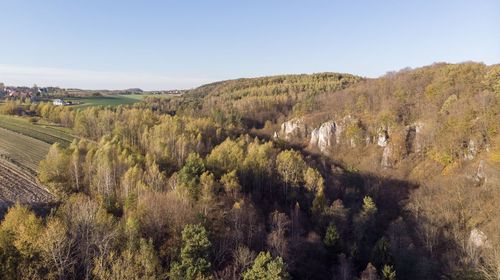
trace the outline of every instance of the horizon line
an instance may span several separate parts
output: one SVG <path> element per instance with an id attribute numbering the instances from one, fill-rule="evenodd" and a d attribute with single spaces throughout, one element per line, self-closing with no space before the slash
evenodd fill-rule
<path id="1" fill-rule="evenodd" d="M 144 73 L 90 70 L 39 66 L 27 66 L 0 64 L 0 76 L 4 80 L 0 80 L 5 86 L 22 87 L 31 87 L 34 85 L 41 87 L 57 87 L 65 89 L 94 90 L 92 91 L 107 90 L 124 90 L 137 88 L 146 91 L 187 90 L 208 84 L 225 81 L 243 79 L 290 75 L 308 75 L 326 73 L 334 73 L 356 75 L 364 78 L 373 79 L 380 78 L 390 73 L 429 66 L 442 63 L 450 64 L 479 63 L 489 66 L 498 64 L 499 63 L 489 64 L 483 62 L 468 60 L 456 63 L 446 62 L 436 62 L 416 67 L 407 66 L 396 70 L 387 70 L 384 74 L 373 77 L 365 75 L 343 71 L 320 71 L 296 73 L 280 73 L 268 75 L 256 75 L 221 79 L 211 78 L 176 77 L 165 75 L 148 73 Z M 80 86 L 76 84 L 93 82 L 96 86 Z M 110 84 L 116 84 L 106 86 L 102 83 Z"/>

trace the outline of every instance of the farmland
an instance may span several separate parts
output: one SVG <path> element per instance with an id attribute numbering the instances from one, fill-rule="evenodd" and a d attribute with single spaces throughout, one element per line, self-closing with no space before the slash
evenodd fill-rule
<path id="1" fill-rule="evenodd" d="M 11 131 L 6 129 L 0 128 L 0 156 L 3 158 L 15 163 L 21 167 L 29 170 L 34 173 L 38 167 L 38 163 L 44 158 L 50 146 L 49 144 L 34 138 Z"/>
<path id="2" fill-rule="evenodd" d="M 44 203 L 50 201 L 52 197 L 46 190 L 37 183 L 35 176 L 38 164 L 45 156 L 50 146 L 48 143 L 2 128 L 0 128 L 0 208 L 4 208 L 9 205 L 17 201 L 24 203 Z"/>
<path id="3" fill-rule="evenodd" d="M 70 133 L 70 129 L 65 128 L 48 124 L 37 124 L 31 123 L 25 118 L 16 117 L 3 115 L 0 115 L 0 127 L 4 128 L 11 131 L 31 137 L 49 144 L 52 144 L 57 142 L 64 146 L 69 145 L 74 138 Z"/>
<path id="4" fill-rule="evenodd" d="M 79 108 L 89 107 L 94 106 L 107 106 L 130 105 L 139 102 L 146 97 L 150 96 L 163 97 L 168 97 L 171 95 L 158 95 L 136 94 L 131 95 L 113 95 L 90 97 L 71 97 L 63 99 L 68 102 L 69 100 L 73 103 L 72 107 Z"/>
<path id="5" fill-rule="evenodd" d="M 0 158 L 0 210 L 4 209 L 13 203 L 18 202 L 24 204 L 28 203 L 31 204 L 43 204 L 52 201 L 52 195 L 37 183 L 34 175 L 26 170 L 21 169 L 16 164 Z"/>

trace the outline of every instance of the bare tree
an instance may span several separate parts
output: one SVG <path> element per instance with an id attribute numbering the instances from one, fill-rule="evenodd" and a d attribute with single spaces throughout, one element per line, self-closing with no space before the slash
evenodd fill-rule
<path id="1" fill-rule="evenodd" d="M 275 211 L 270 214 L 270 232 L 267 237 L 267 244 L 274 255 L 284 257 L 282 258 L 287 259 L 289 252 L 289 243 L 287 237 L 289 230 L 290 224 L 291 224 L 290 220 L 286 214 Z"/>

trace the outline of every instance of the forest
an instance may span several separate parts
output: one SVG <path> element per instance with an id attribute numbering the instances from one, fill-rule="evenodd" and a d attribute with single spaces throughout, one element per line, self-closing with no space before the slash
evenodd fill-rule
<path id="1" fill-rule="evenodd" d="M 338 73 L 291 75 L 224 81 L 205 85 L 168 99 L 150 96 L 130 105 L 75 108 L 18 100 L 7 100 L 0 106 L 0 113 L 56 124 L 69 130 L 76 138 L 69 144 L 54 143 L 38 166 L 37 181 L 53 195 L 55 200 L 49 208 L 19 203 L 12 204 L 0 222 L 0 279 L 388 279 L 500 279 L 500 218 L 497 207 L 500 195 L 500 66 L 472 63 L 436 64 L 416 69 L 406 69 L 373 79 Z M 335 131 L 323 138 L 324 147 L 311 140 L 314 129 L 329 121 L 335 122 Z M 286 127 L 289 122 L 296 124 L 291 130 Z"/>

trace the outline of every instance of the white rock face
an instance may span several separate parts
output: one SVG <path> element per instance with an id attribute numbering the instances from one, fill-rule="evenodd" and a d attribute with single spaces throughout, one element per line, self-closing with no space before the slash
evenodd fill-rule
<path id="1" fill-rule="evenodd" d="M 354 138 L 350 138 L 350 139 L 349 143 L 351 148 L 354 148 L 358 145 L 356 145 L 356 140 Z"/>
<path id="2" fill-rule="evenodd" d="M 350 115 L 347 115 L 338 122 L 336 123 L 336 127 L 335 140 L 336 144 L 341 144 L 342 140 L 343 133 L 349 125 L 350 125 L 359 121 L 355 118 Z M 352 148 L 356 146 L 354 139 L 346 139 L 345 143 L 349 144 Z"/>
<path id="3" fill-rule="evenodd" d="M 471 139 L 468 144 L 467 147 L 467 151 L 465 152 L 464 159 L 467 160 L 473 160 L 477 154 L 478 151 L 477 146 L 474 140 Z"/>
<path id="4" fill-rule="evenodd" d="M 423 148 L 423 144 L 422 137 L 423 139 L 422 133 L 424 128 L 424 124 L 420 122 L 416 122 L 414 125 L 415 129 L 415 137 L 413 146 L 414 148 L 415 153 L 419 153 L 422 152 Z"/>
<path id="5" fill-rule="evenodd" d="M 390 145 L 388 145 L 384 148 L 381 161 L 381 166 L 384 168 L 388 168 L 392 166 L 391 163 L 390 159 L 392 155 L 392 149 Z"/>
<path id="6" fill-rule="evenodd" d="M 310 141 L 310 145 L 314 146 L 318 146 L 317 145 L 319 138 L 319 128 L 316 128 L 312 130 L 311 135 Z"/>
<path id="7" fill-rule="evenodd" d="M 333 144 L 331 140 L 335 135 L 336 133 L 336 125 L 334 121 L 329 121 L 324 123 L 318 128 L 314 129 L 311 133 L 310 145 L 316 146 L 323 153 L 327 152 L 328 148 L 330 148 Z"/>
<path id="8" fill-rule="evenodd" d="M 405 133 L 406 137 L 405 141 L 406 151 L 407 154 L 416 153 L 421 153 L 423 150 L 424 144 L 423 127 L 424 127 L 423 123 L 419 122 L 415 122 L 415 123 L 405 127 Z"/>
<path id="9" fill-rule="evenodd" d="M 478 168 L 474 178 L 477 182 L 481 182 L 486 183 L 487 179 L 487 177 L 485 171 L 485 164 L 484 160 L 481 160 L 478 166 Z"/>
<path id="10" fill-rule="evenodd" d="M 293 119 L 286 122 L 282 123 L 281 128 L 281 134 L 284 135 L 285 140 L 289 140 L 293 138 L 294 137 L 303 137 L 305 136 L 307 132 L 307 128 L 303 120 L 301 119 Z"/>
<path id="11" fill-rule="evenodd" d="M 336 144 L 340 144 L 341 142 L 341 138 L 343 131 L 344 133 L 345 127 L 345 123 L 343 122 L 341 122 L 337 124 L 335 136 L 335 142 Z"/>
<path id="12" fill-rule="evenodd" d="M 388 130 L 381 130 L 378 135 L 377 145 L 381 147 L 386 147 L 388 143 L 389 139 L 389 137 L 387 131 Z"/>
<path id="13" fill-rule="evenodd" d="M 474 228 L 471 232 L 469 238 L 469 244 L 475 246 L 473 247 L 479 248 L 488 245 L 487 243 L 488 239 L 485 233 L 480 230 L 476 228 Z"/>

